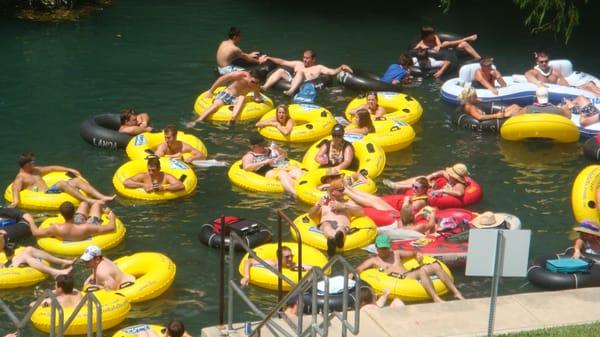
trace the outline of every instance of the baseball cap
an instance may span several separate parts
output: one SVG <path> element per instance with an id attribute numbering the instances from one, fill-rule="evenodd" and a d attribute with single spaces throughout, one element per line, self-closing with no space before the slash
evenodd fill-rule
<path id="1" fill-rule="evenodd" d="M 375 241 L 375 244 L 376 248 L 380 249 L 383 248 L 390 248 L 391 246 L 391 241 L 389 236 L 387 235 L 378 235 Z"/>
<path id="2" fill-rule="evenodd" d="M 80 258 L 82 261 L 87 262 L 91 261 L 93 258 L 98 257 L 102 255 L 101 249 L 98 246 L 94 245 L 90 245 L 92 246 L 88 246 Z"/>
<path id="3" fill-rule="evenodd" d="M 332 136 L 344 136 L 345 131 L 343 126 L 341 124 L 337 124 L 333 127 L 332 132 Z"/>
<path id="4" fill-rule="evenodd" d="M 548 95 L 549 95 L 548 91 L 546 87 L 545 87 L 542 86 L 537 89 L 536 94 L 537 102 L 540 104 L 544 104 L 548 103 Z"/>

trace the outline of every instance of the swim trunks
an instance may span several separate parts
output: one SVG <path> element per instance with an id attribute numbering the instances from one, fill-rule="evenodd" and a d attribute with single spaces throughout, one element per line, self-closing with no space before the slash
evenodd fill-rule
<path id="1" fill-rule="evenodd" d="M 100 223 L 100 218 L 96 216 L 92 216 L 88 217 L 84 214 L 80 213 L 75 213 L 75 214 L 73 219 L 75 224 L 83 224 L 87 223 L 91 224 L 96 225 Z"/>
<path id="2" fill-rule="evenodd" d="M 229 66 L 221 67 L 217 67 L 219 74 L 223 75 L 237 71 L 244 71 L 245 69 L 241 67 L 234 65 L 227 65 Z"/>
<path id="3" fill-rule="evenodd" d="M 337 230 L 338 228 L 338 222 L 333 220 L 326 220 L 328 221 L 324 221 L 318 225 L 320 229 L 322 225 L 326 223 L 329 223 L 331 225 L 332 229 Z"/>
<path id="4" fill-rule="evenodd" d="M 574 105 L 574 106 L 570 108 L 571 113 L 576 114 L 581 114 L 585 117 L 590 117 L 600 113 L 600 112 L 593 103 L 589 103 L 584 106 L 585 107 L 581 107 L 578 105 Z"/>
<path id="5" fill-rule="evenodd" d="M 47 189 L 45 193 L 48 194 L 57 194 L 62 193 L 62 190 L 55 185 L 57 184 L 53 184 Z"/>
<path id="6" fill-rule="evenodd" d="M 236 97 L 232 95 L 225 90 L 223 90 L 216 95 L 215 100 L 219 99 L 220 100 L 225 104 L 227 105 L 231 105 L 235 103 Z"/>

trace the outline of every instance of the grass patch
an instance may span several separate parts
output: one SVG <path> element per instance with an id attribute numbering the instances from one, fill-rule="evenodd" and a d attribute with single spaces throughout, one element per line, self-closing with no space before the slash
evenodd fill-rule
<path id="1" fill-rule="evenodd" d="M 504 334 L 498 336 L 507 337 L 595 337 L 600 335 L 600 323 L 595 323 L 591 324 L 560 327 L 538 330 L 516 333 Z"/>

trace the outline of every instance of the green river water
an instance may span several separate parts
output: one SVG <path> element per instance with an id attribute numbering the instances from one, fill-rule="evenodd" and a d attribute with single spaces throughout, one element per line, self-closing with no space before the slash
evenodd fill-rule
<path id="1" fill-rule="evenodd" d="M 306 47 L 317 49 L 319 62 L 336 67 L 341 62 L 382 73 L 416 35 L 421 24 L 430 22 L 442 30 L 481 34 L 475 45 L 484 55 L 493 55 L 503 74 L 522 72 L 531 66 L 531 52 L 539 47 L 548 50 L 554 58 L 570 58 L 579 70 L 600 75 L 597 50 L 589 41 L 592 32 L 579 27 L 567 48 L 551 35 L 530 36 L 521 24 L 523 14 L 509 6 L 505 9 L 479 9 L 479 2 L 465 2 L 445 16 L 432 2 L 413 9 L 377 2 L 367 9 L 356 6 L 311 2 L 293 5 L 269 1 L 129 1 L 121 1 L 77 22 L 37 23 L 4 18 L 0 21 L 2 60 L 0 83 L 0 121 L 3 126 L 1 139 L 0 186 L 7 186 L 17 171 L 16 159 L 22 151 L 34 151 L 40 164 L 61 164 L 77 168 L 104 193 L 113 193 L 112 174 L 127 159 L 124 151 L 103 150 L 90 146 L 79 137 L 79 123 L 89 116 L 128 107 L 150 112 L 157 128 L 173 122 L 181 126 L 192 117 L 194 98 L 213 83 L 214 52 L 231 24 L 242 28 L 242 48 L 296 59 Z M 591 162 L 582 155 L 581 144 L 511 143 L 501 140 L 499 135 L 474 133 L 455 127 L 448 118 L 454 108 L 441 101 L 439 94 L 440 83 L 426 78 L 421 85 L 407 89 L 424 107 L 423 119 L 415 126 L 417 137 L 411 148 L 388 155 L 385 173 L 377 180 L 380 193 L 391 192 L 380 183 L 383 178 L 399 179 L 439 169 L 455 162 L 466 162 L 473 177 L 484 187 L 485 199 L 472 209 L 503 211 L 520 216 L 524 228 L 532 230 L 531 257 L 566 248 L 573 219 L 570 203 L 571 184 L 577 172 Z M 161 204 L 142 204 L 119 198 L 111 205 L 128 228 L 125 242 L 106 254 L 111 258 L 149 249 L 164 252 L 177 263 L 177 276 L 172 288 L 156 300 L 134 305 L 130 316 L 120 327 L 143 322 L 165 322 L 174 318 L 182 319 L 192 334 L 199 335 L 202 327 L 218 323 L 218 252 L 199 243 L 195 237 L 202 223 L 223 213 L 258 219 L 275 228 L 274 208 L 282 208 L 293 218 L 309 208 L 286 195 L 251 193 L 231 186 L 224 168 L 197 169 L 199 183 L 196 192 L 189 198 Z M 247 137 L 253 130 L 250 124 L 241 124 L 233 130 L 206 123 L 193 132 L 206 142 L 211 158 L 233 162 L 247 150 Z M 335 86 L 320 94 L 317 102 L 339 115 L 355 94 Z M 465 277 L 462 269 L 453 273 L 466 298 L 488 296 L 490 279 Z M 0 296 L 22 317 L 33 297 L 31 288 L 0 292 Z M 537 291 L 524 279 L 503 280 L 501 294 Z M 249 286 L 248 293 L 265 309 L 274 303 L 276 294 Z M 236 321 L 253 318 L 245 306 L 237 305 Z M 355 265 L 367 255 L 358 250 L 345 255 Z M 5 314 L 0 314 L 0 333 L 12 329 Z M 305 147 L 293 146 L 289 157 L 301 159 Z M 269 93 L 276 103 L 287 101 L 278 91 Z M 76 266 L 76 279 L 83 280 L 84 267 Z M 29 327 L 27 336 L 42 336 Z M 51 288 L 50 280 L 41 285 Z"/>

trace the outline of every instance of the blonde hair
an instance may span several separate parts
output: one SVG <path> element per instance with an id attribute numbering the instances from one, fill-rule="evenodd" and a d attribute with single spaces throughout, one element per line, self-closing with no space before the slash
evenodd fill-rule
<path id="1" fill-rule="evenodd" d="M 462 90 L 458 97 L 461 104 L 465 104 L 469 103 L 472 104 L 476 102 L 477 98 L 477 94 L 475 88 L 471 87 Z"/>

